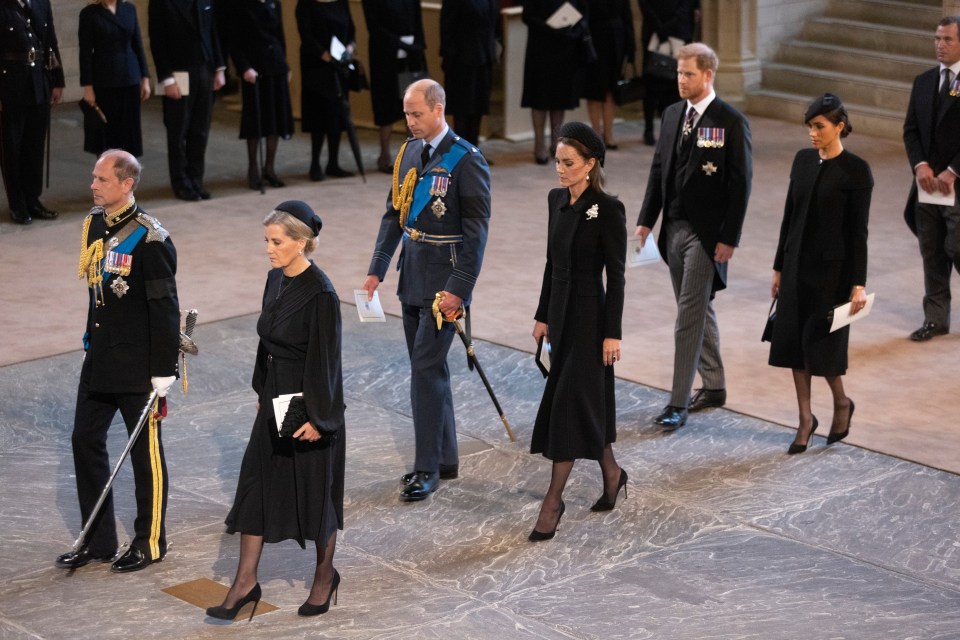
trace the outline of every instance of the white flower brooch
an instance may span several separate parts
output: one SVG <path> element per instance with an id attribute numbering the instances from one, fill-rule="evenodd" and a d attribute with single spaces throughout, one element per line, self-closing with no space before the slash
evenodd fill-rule
<path id="1" fill-rule="evenodd" d="M 598 204 L 593 204 L 586 212 L 586 218 L 589 220 L 597 218 L 598 214 L 598 210 L 599 208 Z"/>

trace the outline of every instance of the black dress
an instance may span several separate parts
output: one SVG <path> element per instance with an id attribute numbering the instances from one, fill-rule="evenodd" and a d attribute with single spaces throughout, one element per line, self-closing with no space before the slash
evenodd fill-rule
<path id="1" fill-rule="evenodd" d="M 550 370 L 531 438 L 531 453 L 540 453 L 554 461 L 582 458 L 599 460 L 606 445 L 616 441 L 616 420 L 613 367 L 602 364 L 602 345 L 605 338 L 621 339 L 621 322 L 624 299 L 624 274 L 626 247 L 625 213 L 623 204 L 617 199 L 588 188 L 571 207 L 568 188 L 553 189 L 548 196 L 549 218 L 547 258 L 536 320 L 547 324 L 552 353 Z M 606 292 L 603 283 L 604 271 L 607 283 Z"/>
<path id="2" fill-rule="evenodd" d="M 481 116 L 489 113 L 490 98 L 493 76 L 493 66 L 496 61 L 496 29 L 500 13 L 498 0 L 456 0 L 442 4 L 440 19 L 440 35 L 442 64 L 447 103 L 445 113 L 455 116 Z"/>
<path id="3" fill-rule="evenodd" d="M 226 44 L 240 77 L 252 67 L 258 75 L 255 85 L 241 80 L 242 98 L 242 110 L 239 138 L 246 139 L 269 136 L 291 137 L 293 130 L 293 120 L 287 76 L 289 68 L 286 62 L 285 41 L 280 0 L 237 0 L 229 9 L 223 19 L 226 30 Z M 257 117 L 259 111 L 259 127 Z"/>
<path id="4" fill-rule="evenodd" d="M 263 306 L 257 329 L 260 339 L 252 384 L 260 406 L 242 462 L 234 505 L 226 519 L 227 531 L 263 536 L 265 543 L 293 539 L 303 547 L 306 540 L 326 542 L 331 534 L 343 527 L 344 466 L 345 457 L 344 408 L 341 356 L 341 320 L 338 297 L 326 275 L 312 263 L 310 268 L 294 278 L 284 278 L 280 269 L 268 273 Z M 320 441 L 311 443 L 278 436 L 272 401 L 278 394 L 302 392 L 310 422 L 323 434 Z"/>
<path id="5" fill-rule="evenodd" d="M 631 0 L 589 0 L 590 12 L 590 30 L 598 58 L 594 63 L 588 65 L 584 87 L 583 97 L 596 101 L 604 101 L 608 92 L 612 91 L 623 74 L 625 60 L 633 60 L 635 55 L 635 44 L 632 13 L 630 6 Z"/>
<path id="6" fill-rule="evenodd" d="M 342 102 L 346 97 L 346 87 L 342 80 L 340 65 L 333 61 L 324 61 L 322 57 L 329 49 L 332 37 L 336 37 L 345 47 L 355 41 L 355 29 L 346 0 L 338 0 L 322 2 L 315 0 L 299 0 L 296 9 L 296 17 L 301 40 L 300 53 L 301 81 L 301 124 L 303 132 L 319 132 L 337 134 L 347 125 L 343 120 L 344 110 Z"/>
<path id="7" fill-rule="evenodd" d="M 97 155 L 110 148 L 122 149 L 138 157 L 143 155 L 141 119 L 140 83 L 149 73 L 135 7 L 124 0 L 119 0 L 116 6 L 116 14 L 100 4 L 91 4 L 82 9 L 79 16 L 78 37 L 81 86 L 93 86 L 96 102 L 106 118 L 106 125 L 85 131 L 84 150 Z"/>
<path id="8" fill-rule="evenodd" d="M 585 0 L 523 0 L 523 21 L 528 27 L 528 36 L 524 64 L 524 75 L 521 107 L 539 110 L 568 110 L 578 107 L 582 92 L 584 70 L 588 61 L 584 51 L 583 39 L 588 33 L 585 20 L 588 16 L 588 8 Z M 555 30 L 546 24 L 546 20 L 567 1 L 586 17 L 575 25 Z"/>
<path id="9" fill-rule="evenodd" d="M 399 73 L 406 71 L 427 71 L 424 53 L 425 43 L 422 22 L 420 0 L 363 0 L 362 5 L 369 33 L 369 64 L 371 96 L 375 125 L 380 126 L 389 125 L 403 118 L 402 98 L 398 81 Z M 412 46 L 400 42 L 401 36 L 415 36 Z M 398 49 L 405 49 L 406 58 L 397 58 Z"/>
<path id="10" fill-rule="evenodd" d="M 837 376 L 846 373 L 849 326 L 829 334 L 828 314 L 836 306 L 848 302 L 852 286 L 865 285 L 867 270 L 867 229 L 873 181 L 869 166 L 864 160 L 847 151 L 834 158 L 821 163 L 816 149 L 803 149 L 795 156 L 776 256 L 773 269 L 781 272 L 780 289 L 769 358 L 770 365 L 807 371 L 816 376 Z"/>

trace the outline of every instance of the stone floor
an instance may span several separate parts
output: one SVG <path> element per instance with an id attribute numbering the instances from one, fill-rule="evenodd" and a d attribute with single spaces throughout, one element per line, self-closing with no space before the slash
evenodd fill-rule
<path id="1" fill-rule="evenodd" d="M 195 335 L 202 353 L 190 362 L 190 394 L 174 393 L 164 435 L 171 485 L 167 527 L 170 544 L 167 559 L 136 574 L 116 575 L 98 563 L 70 573 L 52 567 L 55 556 L 69 547 L 79 528 L 69 449 L 70 420 L 80 355 L 72 353 L 6 367 L 0 386 L 1 397 L 18 399 L 0 408 L 0 511 L 0 638 L 583 638 L 956 638 L 960 632 L 959 476 L 843 444 L 826 447 L 819 436 L 806 455 L 788 457 L 783 451 L 792 434 L 786 428 L 720 409 L 670 435 L 648 426 L 667 394 L 625 381 L 618 382 L 618 460 L 630 475 L 628 498 L 606 515 L 588 511 L 600 490 L 598 469 L 592 462 L 577 463 L 566 494 L 567 511 L 555 540 L 536 544 L 526 541 L 549 477 L 549 463 L 525 450 L 543 382 L 527 353 L 481 341 L 476 347 L 519 441 L 511 444 L 479 381 L 456 349 L 451 357 L 462 454 L 461 473 L 425 503 L 403 504 L 397 501 L 397 479 L 412 456 L 406 361 L 399 319 L 376 328 L 359 323 L 351 307 L 344 306 L 344 355 L 348 450 L 345 530 L 340 535 L 335 563 L 343 577 L 338 605 L 321 618 L 305 619 L 295 615 L 312 578 L 313 550 L 286 543 L 266 547 L 260 575 L 265 599 L 280 609 L 227 627 L 194 606 L 160 591 L 202 577 L 230 584 L 240 541 L 222 531 L 254 411 L 248 381 L 256 344 L 254 315 L 201 325 Z M 132 479 L 125 464 L 115 490 L 122 541 L 133 521 Z M 110 437 L 114 457 L 123 445 L 119 426 Z"/>
<path id="2" fill-rule="evenodd" d="M 493 219 L 484 269 L 476 294 L 474 332 L 481 358 L 519 440 L 511 445 L 480 383 L 456 349 L 453 356 L 463 473 L 424 504 L 399 504 L 396 481 L 411 459 L 407 366 L 398 319 L 391 315 L 385 325 L 359 325 L 349 301 L 366 268 L 389 183 L 383 174 L 314 184 L 305 179 L 307 144 L 302 133 L 281 144 L 278 169 L 290 186 L 261 195 L 244 188 L 245 154 L 236 136 L 236 112 L 218 107 L 208 159 L 208 184 L 216 198 L 200 205 L 175 201 L 168 190 L 158 101 L 145 106 L 145 174 L 137 199 L 172 231 L 181 258 L 178 279 L 183 306 L 200 308 L 200 356 L 190 362 L 190 394 L 174 393 L 165 439 L 172 483 L 168 525 L 171 549 L 164 563 L 121 577 L 98 564 L 70 574 L 53 568 L 53 559 L 69 547 L 80 529 L 69 446 L 86 290 L 76 279 L 76 246 L 93 158 L 80 150 L 76 106 L 59 106 L 54 114 L 53 179 L 44 202 L 62 212 L 61 219 L 24 228 L 0 220 L 0 302 L 4 326 L 0 344 L 0 591 L 0 639 L 134 637 L 541 638 L 960 638 L 960 445 L 955 366 L 960 349 L 956 333 L 920 346 L 905 339 L 919 323 L 920 269 L 916 246 L 899 217 L 910 176 L 900 143 L 852 136 L 846 146 L 869 160 L 877 180 L 870 226 L 870 289 L 879 293 L 873 316 L 854 327 L 847 389 L 857 401 L 857 417 L 848 442 L 827 448 L 820 436 L 804 456 L 785 456 L 795 415 L 789 372 L 769 368 L 759 336 L 769 299 L 769 274 L 791 157 L 806 141 L 801 126 L 753 117 L 755 180 L 743 240 L 731 268 L 731 286 L 717 301 L 730 395 L 727 409 L 697 414 L 682 431 L 667 436 L 649 424 L 665 402 L 671 369 L 674 303 L 663 265 L 628 271 L 623 363 L 618 363 L 618 458 L 630 475 L 629 498 L 605 516 L 588 512 L 599 491 L 598 471 L 589 462 L 577 465 L 565 497 L 568 506 L 557 539 L 534 546 L 526 541 L 548 480 L 549 463 L 525 452 L 543 383 L 532 362 L 531 318 L 542 274 L 546 191 L 556 183 L 552 170 L 532 164 L 529 145 L 490 140 L 483 148 L 493 162 Z M 225 628 L 162 590 L 204 577 L 228 584 L 235 567 L 239 541 L 222 533 L 253 414 L 249 377 L 255 344 L 254 326 L 265 269 L 259 223 L 273 204 L 298 197 L 311 203 L 326 221 L 316 258 L 344 298 L 344 357 L 348 411 L 347 521 L 335 563 L 343 575 L 340 604 L 320 619 L 296 618 L 312 573 L 313 554 L 290 543 L 267 548 L 260 573 L 266 599 L 280 609 Z M 607 157 L 610 186 L 627 205 L 629 224 L 639 207 L 653 152 L 641 142 L 642 125 L 628 113 L 616 129 L 621 148 Z M 118 522 L 126 533 L 133 522 L 132 479 L 124 467 L 116 488 Z M 373 169 L 377 152 L 373 133 L 361 132 L 363 163 Z M 823 422 L 830 421 L 826 389 L 815 385 L 815 409 Z M 397 310 L 393 274 L 382 290 L 388 314 Z M 110 443 L 113 456 L 124 446 L 117 427 Z M 344 147 L 341 163 L 354 167 Z"/>

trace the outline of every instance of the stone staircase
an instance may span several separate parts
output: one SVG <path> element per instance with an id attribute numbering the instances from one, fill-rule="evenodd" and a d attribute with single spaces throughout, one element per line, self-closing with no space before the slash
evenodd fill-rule
<path id="1" fill-rule="evenodd" d="M 814 97 L 828 91 L 839 96 L 848 108 L 856 132 L 897 139 L 902 137 L 902 125 L 914 76 L 935 65 L 933 34 L 943 11 L 941 0 L 831 0 L 825 14 L 808 18 L 797 37 L 782 43 L 773 59 L 762 64 L 762 84 L 747 92 L 746 109 L 748 114 L 778 118 L 800 123 L 804 109 Z"/>

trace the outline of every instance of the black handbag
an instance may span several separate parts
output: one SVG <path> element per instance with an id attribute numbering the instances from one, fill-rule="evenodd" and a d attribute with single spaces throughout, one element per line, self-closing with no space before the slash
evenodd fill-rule
<path id="1" fill-rule="evenodd" d="M 302 395 L 292 397 L 288 406 L 279 430 L 279 437 L 290 437 L 305 424 L 308 420 L 304 399 Z"/>
<path id="2" fill-rule="evenodd" d="M 668 80 L 674 82 L 677 80 L 678 67 L 677 59 L 672 56 L 653 51 L 646 51 L 644 58 L 644 76 L 662 80 Z"/>
<path id="3" fill-rule="evenodd" d="M 346 85 L 348 90 L 352 92 L 360 92 L 369 89 L 369 83 L 363 67 L 360 61 L 356 59 L 351 59 L 347 64 L 347 70 Z"/>
<path id="4" fill-rule="evenodd" d="M 407 70 L 399 72 L 398 76 L 398 90 L 401 101 L 405 94 L 407 87 L 417 81 L 423 79 L 429 78 L 429 74 L 424 70 Z"/>
<path id="5" fill-rule="evenodd" d="M 635 65 L 631 63 L 624 64 L 624 72 L 613 88 L 613 94 L 614 102 L 620 106 L 643 100 L 645 92 L 643 78 L 637 75 Z M 629 66 L 632 70 L 632 77 L 626 77 L 626 68 Z"/>
<path id="6" fill-rule="evenodd" d="M 776 305 L 777 299 L 774 297 L 768 312 L 768 317 L 762 334 L 761 341 L 764 342 L 771 342 L 774 328 L 774 324 L 776 317 Z"/>

